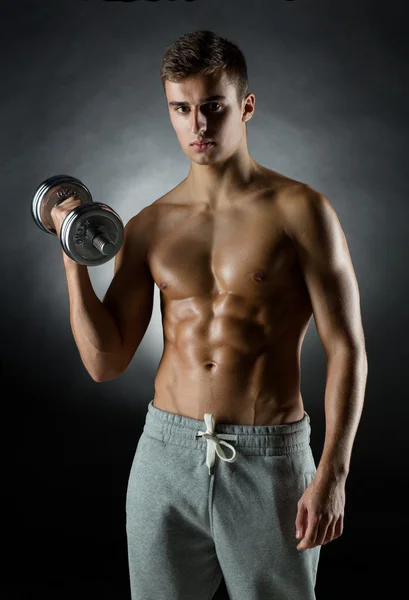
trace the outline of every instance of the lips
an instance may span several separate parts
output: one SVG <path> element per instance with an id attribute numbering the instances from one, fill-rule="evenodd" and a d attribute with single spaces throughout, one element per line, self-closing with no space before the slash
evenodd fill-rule
<path id="1" fill-rule="evenodd" d="M 194 143 L 193 146 L 194 148 L 200 151 L 204 151 L 211 148 L 214 144 L 215 143 L 211 142 L 209 143 L 202 143 L 204 144 Z"/>
<path id="2" fill-rule="evenodd" d="M 193 144 L 191 145 L 198 146 L 203 146 L 210 143 L 215 143 L 211 140 L 201 140 L 199 141 L 193 142 Z"/>

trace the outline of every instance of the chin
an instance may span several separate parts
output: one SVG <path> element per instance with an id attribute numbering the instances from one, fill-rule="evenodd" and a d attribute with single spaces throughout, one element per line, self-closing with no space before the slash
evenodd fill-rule
<path id="1" fill-rule="evenodd" d="M 208 165 L 213 164 L 217 162 L 215 158 L 216 157 L 204 157 L 200 158 L 194 157 L 190 157 L 191 161 L 194 162 L 199 165 Z"/>
<path id="2" fill-rule="evenodd" d="M 214 159 L 215 155 L 215 149 L 213 148 L 211 152 L 212 153 L 203 152 L 205 153 L 196 152 L 194 148 L 191 146 L 189 146 L 189 150 L 185 153 L 196 162 L 201 163 L 203 159 L 205 160 Z"/>

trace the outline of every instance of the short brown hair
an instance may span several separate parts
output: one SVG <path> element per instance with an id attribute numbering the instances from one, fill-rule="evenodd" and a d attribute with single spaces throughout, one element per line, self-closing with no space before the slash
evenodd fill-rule
<path id="1" fill-rule="evenodd" d="M 248 93 L 248 81 L 246 60 L 238 46 L 228 40 L 217 35 L 211 31 L 203 30 L 180 35 L 166 50 L 161 62 L 160 75 L 164 92 L 166 80 L 180 82 L 189 77 L 197 74 L 210 75 L 219 70 L 224 70 L 236 88 L 237 101 L 239 105 Z"/>

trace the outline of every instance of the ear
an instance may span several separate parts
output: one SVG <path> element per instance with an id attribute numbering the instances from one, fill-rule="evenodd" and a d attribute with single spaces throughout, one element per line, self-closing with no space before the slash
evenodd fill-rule
<path id="1" fill-rule="evenodd" d="M 255 109 L 255 98 L 254 94 L 248 94 L 245 99 L 244 101 L 243 112 L 243 121 L 246 122 L 251 119 L 254 113 Z"/>

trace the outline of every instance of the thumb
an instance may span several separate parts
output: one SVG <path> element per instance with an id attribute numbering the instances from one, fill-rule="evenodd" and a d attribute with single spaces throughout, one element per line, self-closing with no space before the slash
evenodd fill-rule
<path id="1" fill-rule="evenodd" d="M 303 538 L 306 530 L 306 523 L 308 512 L 305 506 L 304 505 L 300 505 L 298 509 L 297 515 L 295 523 L 296 531 L 296 538 L 300 539 Z"/>

